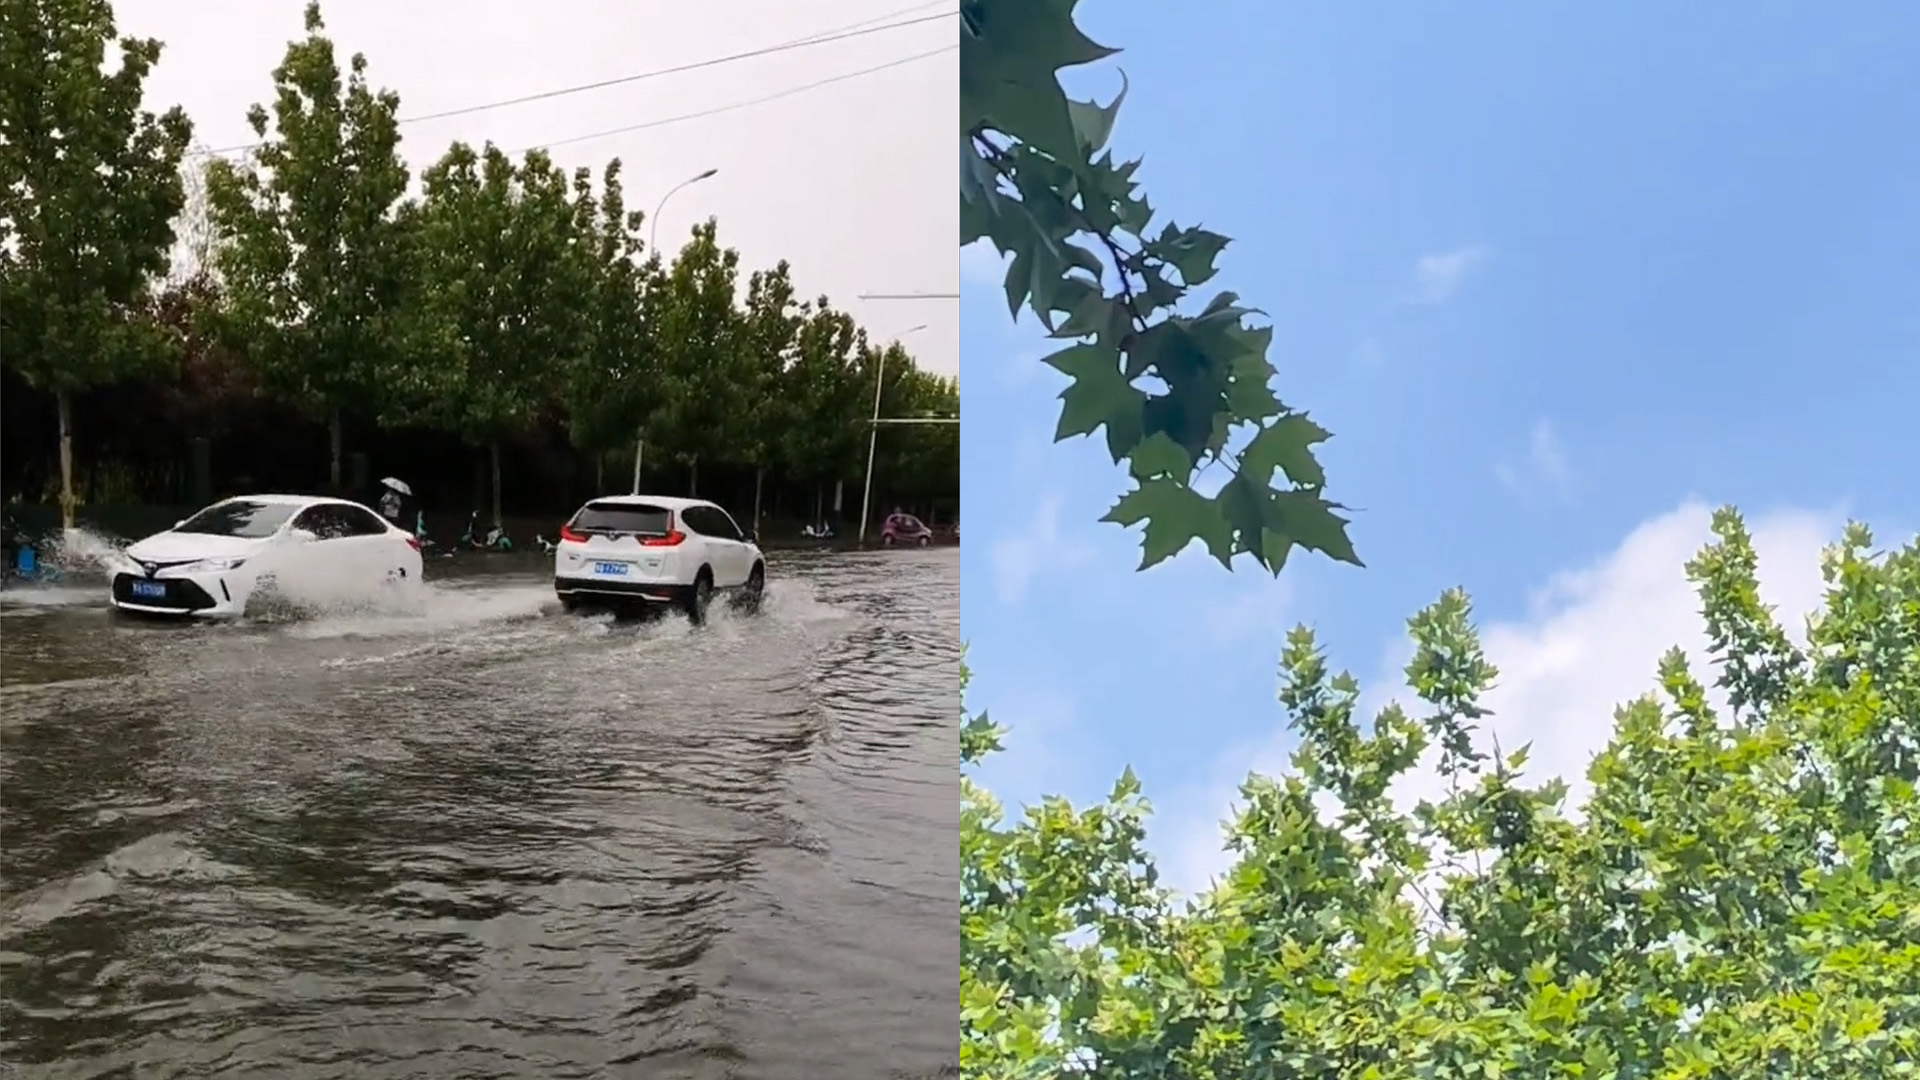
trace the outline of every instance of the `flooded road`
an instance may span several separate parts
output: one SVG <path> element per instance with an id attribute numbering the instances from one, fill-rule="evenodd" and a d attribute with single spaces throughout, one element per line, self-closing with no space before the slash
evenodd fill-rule
<path id="1" fill-rule="evenodd" d="M 111 618 L 99 589 L 0 593 L 0 1061 L 36 1077 L 861 1077 L 949 1076 L 957 1056 L 959 558 L 952 549 L 878 556 L 797 556 L 773 562 L 767 608 L 759 616 L 716 614 L 703 628 L 676 617 L 637 625 L 559 615 L 535 559 L 433 582 L 425 617 L 328 617 L 272 625 L 154 626 Z"/>

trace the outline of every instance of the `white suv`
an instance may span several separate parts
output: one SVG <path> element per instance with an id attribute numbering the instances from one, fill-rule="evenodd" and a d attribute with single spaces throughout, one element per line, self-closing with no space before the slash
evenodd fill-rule
<path id="1" fill-rule="evenodd" d="M 765 588 L 765 560 L 752 533 L 741 529 L 727 512 L 712 502 L 697 499 L 662 496 L 622 495 L 592 499 L 562 527 L 555 548 L 554 587 L 563 607 L 570 611 L 587 604 L 675 605 L 699 622 L 716 592 L 728 593 L 749 605 L 758 603 Z"/>

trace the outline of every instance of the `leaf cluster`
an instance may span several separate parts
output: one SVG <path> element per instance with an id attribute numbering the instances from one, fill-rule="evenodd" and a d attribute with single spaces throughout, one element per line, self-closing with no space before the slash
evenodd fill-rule
<path id="1" fill-rule="evenodd" d="M 1103 519 L 1124 526 L 1143 525 L 1143 570 L 1200 541 L 1223 566 L 1244 552 L 1275 574 L 1298 546 L 1358 565 L 1339 504 L 1329 501 L 1314 449 L 1329 433 L 1272 392 L 1271 329 L 1250 324 L 1259 313 L 1225 290 L 1201 302 L 1195 291 L 1213 279 L 1229 237 L 1203 228 L 1161 223 L 1135 182 L 1141 161 L 1118 161 L 1106 147 L 1125 95 L 1125 84 L 1108 105 L 1068 99 L 1058 83 L 1059 70 L 1100 61 L 1116 52 L 1091 41 L 1073 22 L 1074 0 L 968 0 L 962 5 L 961 104 L 961 244 L 987 239 L 1009 260 L 1003 285 L 1010 312 L 1030 311 L 1055 339 L 1070 342 L 1045 361 L 1071 380 L 1062 394 L 1056 440 L 1102 432 L 1112 461 L 1125 464 L 1134 485 Z"/>
<path id="2" fill-rule="evenodd" d="M 1331 673 L 1310 631 L 1296 630 L 1282 655 L 1280 700 L 1300 746 L 1286 777 L 1250 776 L 1226 835 L 1235 862 L 1209 892 L 1185 902 L 1161 887 L 1142 840 L 1145 805 L 1130 774 L 1105 801 L 1080 810 L 1051 799 L 1015 820 L 969 778 L 963 813 L 962 1076 L 977 1077 L 1435 1078 L 1440 1077 L 1871 1079 L 1914 1075 L 1920 1058 L 1920 557 L 1920 539 L 1880 556 L 1857 524 L 1825 555 L 1826 603 L 1797 645 L 1759 601 L 1750 535 L 1728 509 L 1715 516 L 1716 539 L 1690 564 L 1719 677 L 1708 688 L 1676 649 L 1659 663 L 1659 690 L 1617 710 L 1612 741 L 1591 763 L 1589 800 L 1569 807 L 1564 782 L 1525 780 L 1526 746 L 1504 751 L 1479 730 L 1496 671 L 1482 653 L 1465 594 L 1450 592 L 1409 622 L 1415 650 L 1405 674 L 1418 711 L 1391 704 L 1361 724 L 1356 681 Z M 997 749 L 999 731 L 981 716 L 964 720 L 963 751 L 970 762 Z M 1389 792 L 1418 768 L 1436 793 L 1409 807 Z"/>

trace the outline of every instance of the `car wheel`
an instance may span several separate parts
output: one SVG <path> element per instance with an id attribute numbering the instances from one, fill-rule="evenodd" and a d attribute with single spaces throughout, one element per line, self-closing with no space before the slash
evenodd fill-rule
<path id="1" fill-rule="evenodd" d="M 562 612 L 570 614 L 576 612 L 579 606 L 579 602 L 576 598 L 567 596 L 562 596 L 558 598 Z"/>
<path id="2" fill-rule="evenodd" d="M 738 606 L 747 611 L 757 611 L 763 601 L 765 589 L 765 570 L 763 564 L 755 564 L 737 596 Z"/>
<path id="3" fill-rule="evenodd" d="M 881 537 L 881 545 L 888 548 L 894 544 L 894 538 L 891 534 L 883 533 Z"/>
<path id="4" fill-rule="evenodd" d="M 917 539 L 917 545 L 921 547 L 925 547 L 929 545 L 930 537 L 923 535 Z"/>
<path id="5" fill-rule="evenodd" d="M 703 567 L 697 575 L 692 592 L 687 605 L 687 613 L 691 622 L 697 625 L 704 622 L 712 596 L 712 580 L 710 571 Z"/>

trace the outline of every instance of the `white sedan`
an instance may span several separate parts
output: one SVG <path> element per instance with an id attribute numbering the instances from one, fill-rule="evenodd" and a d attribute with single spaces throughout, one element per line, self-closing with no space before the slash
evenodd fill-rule
<path id="1" fill-rule="evenodd" d="M 233 618 L 245 613 L 250 597 L 269 589 L 294 601 L 354 601 L 376 599 L 395 585 L 418 583 L 423 565 L 418 539 L 359 504 L 339 499 L 282 495 L 250 495 L 226 499 L 124 549 L 125 563 L 112 575 L 111 600 L 115 608 L 136 614 Z"/>
<path id="2" fill-rule="evenodd" d="M 714 593 L 728 594 L 748 607 L 759 602 L 765 588 L 765 561 L 753 532 L 742 529 L 719 505 L 700 499 L 665 496 L 604 496 L 586 503 L 561 530 L 555 547 L 554 586 L 562 606 L 570 610 L 588 604 L 680 607 L 696 622 L 703 618 Z"/>

